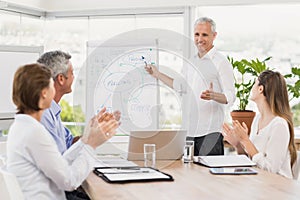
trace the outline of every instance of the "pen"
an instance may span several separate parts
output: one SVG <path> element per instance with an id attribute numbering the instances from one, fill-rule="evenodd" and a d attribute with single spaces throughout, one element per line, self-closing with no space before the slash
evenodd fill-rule
<path id="1" fill-rule="evenodd" d="M 148 68 L 152 70 L 151 66 L 146 66 L 148 65 L 146 61 L 144 56 L 141 56 L 143 61 L 144 61 L 146 67 L 150 67 Z M 151 62 L 151 64 L 152 64 L 152 63 Z"/>
<path id="2" fill-rule="evenodd" d="M 105 172 L 102 174 L 128 174 L 143 173 L 150 173 L 150 171 L 139 170 L 133 171 L 134 170 L 131 170 L 127 171 L 123 171 L 109 172 Z"/>
<path id="3" fill-rule="evenodd" d="M 110 171 L 104 171 L 101 173 L 106 174 L 122 174 L 137 173 L 147 173 L 151 172 L 151 170 L 136 168 L 112 168 L 112 170 Z"/>
<path id="4" fill-rule="evenodd" d="M 147 63 L 144 56 L 141 56 L 143 61 L 144 61 L 144 62 L 147 67 Z"/>
<path id="5" fill-rule="evenodd" d="M 141 168 L 139 167 L 117 167 L 112 169 L 123 170 L 141 170 Z"/>

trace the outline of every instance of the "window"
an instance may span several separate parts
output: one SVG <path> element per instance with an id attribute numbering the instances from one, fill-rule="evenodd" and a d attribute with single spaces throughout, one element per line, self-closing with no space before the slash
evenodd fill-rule
<path id="1" fill-rule="evenodd" d="M 76 91 L 80 93 L 75 96 L 72 94 L 64 95 L 63 99 L 73 106 L 80 106 L 84 113 L 85 108 L 85 102 L 83 101 L 85 94 L 85 76 L 78 76 L 85 73 L 82 69 L 85 63 L 87 57 L 86 48 L 86 42 L 92 40 L 106 40 L 125 32 L 145 28 L 152 28 L 172 31 L 180 34 L 184 34 L 184 19 L 182 13 L 176 11 L 176 13 L 167 14 L 163 13 L 153 14 L 130 14 L 122 15 L 122 13 L 111 16 L 104 16 L 68 17 L 48 18 L 44 19 L 11 12 L 0 12 L 0 25 L 1 29 L 0 34 L 0 44 L 7 45 L 14 45 L 35 46 L 39 45 L 44 46 L 44 52 L 59 49 L 70 53 L 73 56 L 71 60 L 74 67 L 74 72 L 75 78 L 73 86 L 73 92 L 76 86 Z M 161 113 L 161 128 L 179 127 L 175 124 L 181 124 L 181 115 L 180 100 L 174 92 L 169 88 L 165 87 L 160 90 L 162 112 Z M 160 64 L 171 68 L 179 73 L 182 66 L 182 61 L 180 57 L 171 52 L 161 51 L 159 56 L 160 58 Z"/>
<path id="2" fill-rule="evenodd" d="M 83 96 L 85 95 L 84 90 L 79 88 L 84 88 L 83 81 L 77 79 L 81 69 L 85 62 L 86 56 L 86 42 L 88 39 L 88 17 L 85 18 L 73 18 L 53 19 L 49 19 L 45 20 L 45 24 L 44 33 L 45 31 L 44 48 L 45 52 L 53 50 L 61 50 L 70 53 L 72 57 L 71 60 L 74 70 L 74 84 L 72 85 L 73 91 L 76 86 L 78 90 L 82 91 L 81 97 Z M 76 99 L 80 98 L 80 97 L 74 98 L 72 93 L 63 96 L 63 99 L 70 103 L 72 105 L 77 105 Z"/>
<path id="3" fill-rule="evenodd" d="M 13 15 L 3 11 L 1 11 L 0 14 L 0 36 L 1 34 L 0 40 L 0 44 L 5 45 L 20 45 L 20 34 L 21 27 L 20 20 L 20 16 L 19 14 L 15 14 Z"/>
<path id="4" fill-rule="evenodd" d="M 43 21 L 38 18 L 16 13 L 1 11 L 0 14 L 0 45 L 18 45 L 37 46 L 41 46 L 44 44 L 43 29 Z"/>
<path id="5" fill-rule="evenodd" d="M 196 16 L 199 17 L 206 16 L 214 19 L 217 25 L 217 30 L 218 34 L 215 43 L 218 49 L 222 51 L 226 55 L 239 59 L 245 58 L 250 59 L 258 58 L 262 60 L 272 55 L 272 59 L 267 64 L 270 68 L 274 68 L 284 74 L 289 74 L 291 67 L 300 66 L 300 50 L 299 46 L 300 42 L 300 27 L 296 25 L 300 16 L 299 10 L 300 8 L 300 4 L 289 5 L 263 5 L 241 6 L 221 6 L 199 7 L 196 10 Z M 299 116 L 294 114 L 295 126 L 300 126 Z M 291 107 L 299 103 L 299 99 L 291 101 Z M 253 102 L 250 106 L 254 110 L 256 107 Z M 295 108 L 293 113 L 299 113 L 299 109 Z"/>

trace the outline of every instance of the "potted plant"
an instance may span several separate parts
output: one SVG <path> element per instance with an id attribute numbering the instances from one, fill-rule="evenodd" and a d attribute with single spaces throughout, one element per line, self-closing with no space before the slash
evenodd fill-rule
<path id="1" fill-rule="evenodd" d="M 287 81 L 288 92 L 289 94 L 289 98 L 290 104 L 294 98 L 295 99 L 296 99 L 300 97 L 300 68 L 296 67 L 292 67 L 291 69 L 291 73 L 289 74 L 284 75 Z M 292 107 L 291 107 L 293 114 L 294 127 L 295 126 L 299 126 L 300 124 L 300 103 L 297 103 L 297 104 Z"/>
<path id="2" fill-rule="evenodd" d="M 291 70 L 291 74 L 287 74 L 283 76 L 287 79 L 291 78 L 297 80 L 293 83 L 289 83 L 291 82 L 288 80 L 287 81 L 287 85 L 290 98 L 289 101 L 290 101 L 295 98 L 299 98 L 300 96 L 300 68 L 296 67 L 292 67 Z"/>
<path id="3" fill-rule="evenodd" d="M 255 115 L 255 112 L 251 110 L 247 110 L 247 106 L 249 102 L 249 98 L 252 86 L 255 82 L 255 78 L 257 78 L 262 71 L 269 69 L 265 62 L 271 59 L 271 57 L 268 57 L 262 61 L 258 59 L 252 60 L 249 61 L 245 59 L 240 60 L 235 60 L 231 57 L 227 57 L 231 64 L 232 64 L 235 75 L 234 77 L 235 79 L 236 96 L 239 102 L 238 109 L 232 111 L 231 116 L 233 120 L 237 120 L 241 122 L 245 122 L 249 130 L 248 134 L 250 133 L 251 127 L 252 122 Z"/>
<path id="4" fill-rule="evenodd" d="M 270 60 L 273 57 L 268 57 L 261 61 L 259 59 L 251 60 L 249 61 L 245 59 L 239 60 L 235 60 L 231 57 L 227 57 L 231 64 L 232 64 L 235 75 L 234 77 L 235 79 L 236 96 L 239 102 L 238 109 L 232 111 L 231 116 L 233 120 L 237 120 L 241 122 L 245 122 L 249 130 L 248 134 L 250 134 L 252 121 L 255 116 L 255 112 L 246 108 L 249 102 L 250 93 L 252 87 L 255 82 L 255 80 L 259 75 L 263 71 L 269 69 L 266 65 L 266 61 Z M 296 67 L 291 67 L 291 73 L 283 75 L 287 82 L 288 91 L 290 99 L 290 101 L 295 98 L 300 98 L 300 68 Z"/>

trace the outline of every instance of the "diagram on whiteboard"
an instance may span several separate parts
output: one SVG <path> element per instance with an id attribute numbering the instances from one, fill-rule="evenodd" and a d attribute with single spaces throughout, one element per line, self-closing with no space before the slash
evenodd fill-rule
<path id="1" fill-rule="evenodd" d="M 151 48 L 137 48 L 133 49 L 128 47 L 118 48 L 106 47 L 102 47 L 94 50 L 92 55 L 90 57 L 87 77 L 89 77 L 88 84 L 89 85 L 88 92 L 91 97 L 92 101 L 86 102 L 92 106 L 91 110 L 95 112 L 99 111 L 101 108 L 106 107 L 109 112 L 116 110 L 121 111 L 122 115 L 120 128 L 125 134 L 132 130 L 143 129 L 157 129 L 158 117 L 157 115 L 159 107 L 157 101 L 158 93 L 157 80 L 155 79 L 146 72 L 144 68 L 146 63 L 156 63 L 156 51 Z"/>

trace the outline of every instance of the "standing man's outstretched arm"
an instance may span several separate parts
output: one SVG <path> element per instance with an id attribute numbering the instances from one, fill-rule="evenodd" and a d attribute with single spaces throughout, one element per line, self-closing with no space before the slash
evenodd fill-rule
<path id="1" fill-rule="evenodd" d="M 158 79 L 171 88 L 173 88 L 173 81 L 174 79 L 170 77 L 163 73 L 159 72 L 159 71 L 156 66 L 148 64 L 148 65 L 145 66 L 145 70 L 152 76 L 157 79 Z"/>

